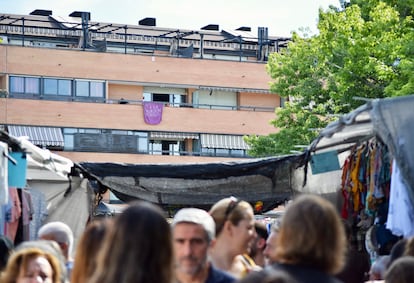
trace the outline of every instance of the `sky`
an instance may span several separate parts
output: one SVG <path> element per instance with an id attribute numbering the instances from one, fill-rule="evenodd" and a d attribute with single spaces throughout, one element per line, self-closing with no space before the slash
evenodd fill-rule
<path id="1" fill-rule="evenodd" d="M 267 27 L 269 36 L 290 36 L 292 31 L 298 31 L 302 28 L 308 28 L 311 34 L 317 34 L 317 21 L 319 8 L 325 10 L 331 5 L 339 7 L 339 0 L 208 0 L 202 1 L 194 0 L 85 0 L 0 0 L 0 13 L 6 13 L 26 15 L 36 9 L 52 10 L 53 15 L 67 17 L 72 11 L 83 11 L 91 13 L 91 21 L 122 24 L 133 24 L 137 25 L 139 20 L 148 17 L 156 18 L 156 27 L 198 30 L 209 24 L 218 24 L 220 29 L 236 29 L 242 26 L 251 27 L 252 32 L 257 33 L 258 27 Z"/>

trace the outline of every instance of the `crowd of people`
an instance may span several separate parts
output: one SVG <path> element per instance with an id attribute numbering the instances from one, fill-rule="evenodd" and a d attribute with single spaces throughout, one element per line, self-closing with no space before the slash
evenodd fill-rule
<path id="1" fill-rule="evenodd" d="M 350 238 L 350 226 L 341 217 L 331 202 L 317 195 L 304 194 L 296 197 L 288 204 L 280 221 L 268 225 L 256 219 L 251 205 L 246 201 L 231 197 L 220 200 L 207 211 L 199 208 L 183 208 L 177 211 L 172 220 L 168 221 L 163 210 L 155 204 L 142 201 L 131 202 L 123 212 L 112 218 L 101 218 L 89 222 L 75 247 L 72 231 L 67 224 L 58 221 L 47 223 L 39 229 L 36 240 L 22 242 L 16 246 L 5 236 L 0 236 L 0 283 L 23 283 L 36 282 L 59 283 L 221 283 L 349 283 L 376 282 L 395 283 L 414 282 L 414 239 L 402 239 L 392 247 L 389 255 L 379 257 L 375 262 L 370 262 L 370 258 L 353 249 Z"/>

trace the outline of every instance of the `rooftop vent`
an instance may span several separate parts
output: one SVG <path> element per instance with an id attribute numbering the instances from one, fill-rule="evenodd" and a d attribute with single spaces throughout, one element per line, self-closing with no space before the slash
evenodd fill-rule
<path id="1" fill-rule="evenodd" d="M 82 14 L 85 14 L 86 16 L 86 18 L 89 22 L 91 18 L 90 16 L 90 12 L 75 11 L 68 15 L 72 17 L 82 18 Z"/>
<path id="2" fill-rule="evenodd" d="M 244 31 L 251 32 L 251 27 L 242 26 L 242 27 L 237 28 L 236 30 L 240 31 Z"/>
<path id="3" fill-rule="evenodd" d="M 48 16 L 52 15 L 52 11 L 50 10 L 37 9 L 33 11 L 29 14 L 31 15 L 44 16 Z"/>
<path id="4" fill-rule="evenodd" d="M 207 25 L 201 28 L 201 30 L 207 30 L 218 31 L 219 29 L 219 25 L 215 24 L 210 24 L 208 25 Z"/>
<path id="5" fill-rule="evenodd" d="M 148 26 L 156 26 L 156 18 L 148 17 L 143 19 L 138 22 L 139 25 Z"/>

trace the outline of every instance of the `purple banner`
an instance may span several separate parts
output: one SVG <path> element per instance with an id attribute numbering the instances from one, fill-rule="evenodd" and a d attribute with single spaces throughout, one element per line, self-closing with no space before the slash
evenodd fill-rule
<path id="1" fill-rule="evenodd" d="M 162 119 L 162 115 L 164 103 L 156 102 L 143 102 L 144 117 L 145 123 L 155 125 L 160 123 Z"/>

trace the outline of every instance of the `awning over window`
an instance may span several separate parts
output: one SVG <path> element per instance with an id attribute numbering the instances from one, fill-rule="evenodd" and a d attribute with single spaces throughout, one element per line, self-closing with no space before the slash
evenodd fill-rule
<path id="1" fill-rule="evenodd" d="M 245 150 L 249 149 L 249 146 L 244 142 L 243 137 L 244 136 L 229 135 L 209 134 L 201 134 L 201 145 L 202 147 L 213 148 L 236 149 L 241 149 Z"/>
<path id="2" fill-rule="evenodd" d="M 181 141 L 187 139 L 199 139 L 199 135 L 198 134 L 190 133 L 170 132 L 150 132 L 149 139 L 156 140 L 179 140 Z"/>
<path id="3" fill-rule="evenodd" d="M 186 93 L 185 89 L 183 88 L 164 87 L 146 86 L 144 88 L 144 93 L 148 93 L 167 94 L 174 94 L 185 95 Z"/>
<path id="4" fill-rule="evenodd" d="M 231 92 L 239 92 L 258 93 L 263 93 L 268 94 L 272 93 L 270 90 L 266 89 L 262 89 L 244 88 L 238 88 L 226 87 L 208 86 L 200 86 L 199 89 L 202 90 L 224 91 Z"/>
<path id="5" fill-rule="evenodd" d="M 64 147 L 64 140 L 62 132 L 60 128 L 50 127 L 44 127 L 22 126 L 8 126 L 8 131 L 10 135 L 17 137 L 25 136 L 29 137 L 29 141 L 34 144 L 40 146 L 59 146 Z"/>

